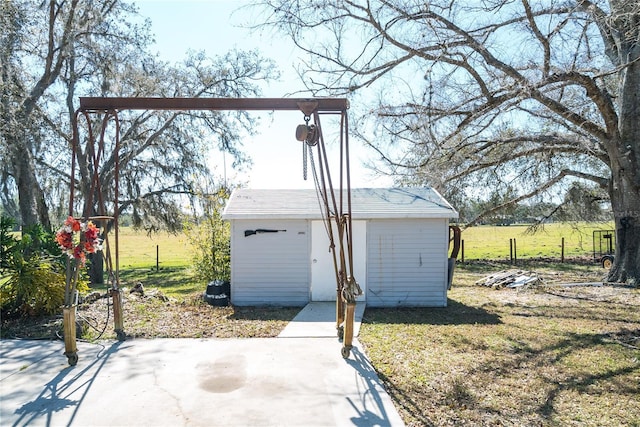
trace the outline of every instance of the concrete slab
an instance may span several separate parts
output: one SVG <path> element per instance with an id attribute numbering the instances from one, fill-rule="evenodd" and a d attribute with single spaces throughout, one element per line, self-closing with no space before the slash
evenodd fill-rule
<path id="1" fill-rule="evenodd" d="M 340 356 L 341 343 L 335 338 L 262 339 L 169 339 L 133 340 L 122 342 L 78 343 L 79 362 L 75 367 L 68 367 L 63 342 L 8 340 L 0 340 L 0 424 L 16 426 L 306 426 L 403 426 L 402 421 L 356 339 L 349 360 Z"/>
<path id="2" fill-rule="evenodd" d="M 336 303 L 335 302 L 311 302 L 306 305 L 284 329 L 277 337 L 281 338 L 323 337 L 337 338 L 336 321 Z M 358 336 L 366 304 L 365 302 L 358 302 L 356 305 L 354 327 L 354 337 Z"/>

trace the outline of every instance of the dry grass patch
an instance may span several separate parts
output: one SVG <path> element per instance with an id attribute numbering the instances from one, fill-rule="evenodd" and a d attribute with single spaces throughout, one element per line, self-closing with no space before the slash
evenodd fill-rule
<path id="1" fill-rule="evenodd" d="M 200 292 L 182 297 L 168 297 L 156 289 L 148 289 L 144 296 L 124 292 L 123 314 L 125 334 L 131 338 L 233 338 L 275 337 L 301 309 L 297 307 L 215 307 L 203 302 Z M 98 338 L 105 339 L 116 339 L 113 322 L 110 299 L 100 299 L 90 304 L 81 304 L 78 308 L 77 317 L 82 330 L 82 339 L 93 340 Z M 2 322 L 2 338 L 44 338 L 52 339 L 62 336 L 62 319 L 60 315 L 44 319 L 20 319 Z"/>
<path id="2" fill-rule="evenodd" d="M 517 291 L 513 289 L 496 290 L 471 284 L 488 272 L 459 269 L 453 289 L 449 292 L 449 306 L 445 308 L 401 309 L 367 309 L 359 338 L 407 425 L 581 425 L 602 426 L 640 425 L 640 293 L 638 289 L 611 286 L 591 287 L 550 285 Z M 577 278 L 596 280 L 584 271 L 563 274 L 570 282 Z M 558 277 L 553 271 L 542 271 L 540 275 Z"/>

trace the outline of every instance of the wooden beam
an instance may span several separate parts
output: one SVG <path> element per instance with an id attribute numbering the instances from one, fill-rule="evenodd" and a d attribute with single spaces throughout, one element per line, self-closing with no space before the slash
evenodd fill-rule
<path id="1" fill-rule="evenodd" d="M 80 110 L 85 111 L 130 110 L 254 110 L 268 111 L 281 110 L 302 111 L 306 113 L 310 105 L 317 103 L 316 112 L 343 112 L 349 108 L 348 100 L 344 98 L 161 98 L 139 97 L 80 97 Z"/>

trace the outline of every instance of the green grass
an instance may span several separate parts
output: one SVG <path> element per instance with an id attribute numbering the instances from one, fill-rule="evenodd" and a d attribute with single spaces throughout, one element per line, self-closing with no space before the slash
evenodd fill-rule
<path id="1" fill-rule="evenodd" d="M 516 239 L 518 257 L 549 257 L 560 258 L 562 237 L 565 239 L 565 257 L 582 256 L 590 257 L 592 253 L 592 234 L 594 230 L 612 228 L 613 224 L 558 223 L 545 225 L 535 234 L 527 233 L 528 225 L 496 226 L 482 226 L 472 227 L 463 231 L 462 236 L 465 246 L 465 259 L 509 259 L 509 239 Z M 137 231 L 129 227 L 121 227 L 119 231 L 120 269 L 156 268 L 156 249 L 158 249 L 159 268 L 186 267 L 190 265 L 190 253 L 192 249 L 184 234 L 171 234 L 162 232 L 149 236 L 145 231 Z M 113 247 L 113 237 L 109 238 Z"/>
<path id="2" fill-rule="evenodd" d="M 206 283 L 195 279 L 193 270 L 189 267 L 171 267 L 169 268 L 162 268 L 157 272 L 155 268 L 149 269 L 140 268 L 138 269 L 130 269 L 121 270 L 120 274 L 121 286 L 129 288 L 141 281 L 146 288 L 156 288 L 166 295 L 176 297 L 185 297 L 197 292 L 204 292 L 206 288 Z"/>
<path id="3" fill-rule="evenodd" d="M 163 268 L 176 267 L 185 267 L 190 265 L 190 253 L 191 247 L 185 235 L 181 233 L 177 234 L 173 234 L 162 232 L 149 236 L 146 232 L 135 230 L 129 227 L 121 227 L 119 230 L 119 256 L 121 269 L 138 268 L 155 268 L 157 259 L 159 262 L 159 267 Z M 111 241 L 111 246 L 115 243 Z"/>
<path id="4" fill-rule="evenodd" d="M 561 255 L 562 238 L 565 238 L 565 257 L 591 257 L 593 248 L 593 231 L 600 229 L 613 229 L 613 224 L 562 223 L 546 224 L 533 234 L 527 232 L 528 225 L 494 226 L 482 226 L 472 227 L 463 231 L 462 236 L 464 243 L 464 260 L 477 259 L 510 259 L 510 239 L 516 239 L 517 258 L 538 257 L 551 257 L 560 259 Z"/>
<path id="5" fill-rule="evenodd" d="M 128 227 L 120 227 L 119 232 L 119 267 L 121 286 L 130 287 L 140 281 L 148 288 L 157 288 L 167 295 L 175 297 L 183 297 L 198 292 L 203 292 L 207 284 L 196 280 L 192 269 L 190 253 L 192 249 L 185 235 L 181 233 L 173 234 L 162 232 L 150 235 L 145 232 Z M 115 247 L 114 235 L 109 236 L 111 248 Z"/>
<path id="6" fill-rule="evenodd" d="M 191 265 L 190 251 L 193 250 L 184 234 L 171 234 L 162 232 L 149 236 L 145 231 L 137 231 L 129 227 L 121 227 L 119 231 L 119 256 L 121 281 L 126 287 L 139 281 L 148 286 L 159 288 L 168 295 L 179 297 L 204 290 L 206 285 L 195 280 Z M 509 259 L 509 239 L 517 239 L 517 259 L 534 258 L 551 258 L 560 259 L 561 238 L 565 237 L 565 257 L 584 257 L 590 259 L 592 252 L 592 233 L 594 229 L 610 228 L 612 224 L 578 224 L 547 224 L 535 234 L 527 234 L 527 225 L 498 226 L 480 226 L 467 229 L 462 234 L 465 246 L 465 260 L 481 259 L 496 260 Z M 580 268 L 573 264 L 557 264 L 556 269 L 566 270 Z M 158 268 L 156 269 L 156 250 L 158 250 Z M 112 248 L 114 243 L 110 236 Z"/>
<path id="7" fill-rule="evenodd" d="M 457 267 L 447 308 L 366 309 L 359 339 L 407 425 L 412 426 L 448 425 L 570 425 L 601 426 L 640 425 L 640 298 L 639 289 L 619 287 L 565 287 L 553 285 L 560 264 L 532 263 L 526 266 L 542 275 L 548 286 L 520 290 L 506 289 L 497 290 L 473 284 L 476 280 L 502 269 L 502 265 L 484 264 Z M 580 266 L 564 272 L 564 281 L 596 281 L 603 271 L 593 266 Z"/>

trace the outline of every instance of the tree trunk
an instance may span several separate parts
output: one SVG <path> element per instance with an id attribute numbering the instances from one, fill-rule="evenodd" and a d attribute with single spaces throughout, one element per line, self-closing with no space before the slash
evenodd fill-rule
<path id="1" fill-rule="evenodd" d="M 640 194 L 637 192 L 627 192 L 627 193 L 616 195 L 612 200 L 612 204 L 614 212 L 616 234 L 615 261 L 607 279 L 612 282 L 628 282 L 635 285 L 640 285 Z M 640 171 L 635 171 L 636 176 Z"/>
<path id="2" fill-rule="evenodd" d="M 640 119 L 640 64 L 632 59 L 640 58 L 640 45 L 634 45 L 629 48 L 627 57 L 630 61 L 621 71 L 619 77 L 621 81 L 618 97 L 619 115 L 619 131 L 620 139 L 608 149 L 611 162 L 611 186 L 609 191 L 614 215 L 616 234 L 616 255 L 614 264 L 608 275 L 608 280 L 615 282 L 627 282 L 640 286 Z"/>
<path id="3" fill-rule="evenodd" d="M 89 256 L 90 261 L 90 265 L 88 273 L 90 281 L 92 285 L 104 284 L 104 270 L 103 253 L 100 251 Z"/>
<path id="4" fill-rule="evenodd" d="M 19 203 L 19 207 L 22 220 L 22 226 L 31 226 L 37 224 L 41 224 L 45 230 L 51 230 L 51 225 L 43 191 L 37 179 L 33 159 L 31 154 L 25 144 L 17 144 L 15 140 L 9 143 L 9 153 L 12 163 L 13 175 L 18 189 Z"/>

